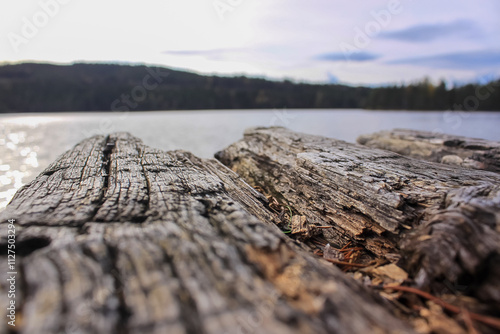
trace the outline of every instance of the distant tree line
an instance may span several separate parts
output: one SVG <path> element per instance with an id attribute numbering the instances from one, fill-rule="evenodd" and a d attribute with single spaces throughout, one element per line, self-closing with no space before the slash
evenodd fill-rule
<path id="1" fill-rule="evenodd" d="M 442 80 L 437 86 L 426 80 L 421 81 L 423 82 L 407 85 L 384 87 L 372 89 L 364 103 L 363 108 L 372 109 L 393 109 L 416 110 L 437 110 L 496 111 L 500 110 L 500 80 L 492 81 L 485 85 L 475 84 L 469 84 L 448 89 Z"/>
<path id="2" fill-rule="evenodd" d="M 313 84 L 272 81 L 258 78 L 206 76 L 163 68 L 153 68 L 144 66 L 93 64 L 77 64 L 64 66 L 44 64 L 25 63 L 24 64 L 0 66 L 0 113 L 27 112 L 171 110 L 211 109 L 303 108 L 344 108 L 430 110 L 460 109 L 460 105 L 465 110 L 500 110 L 500 81 L 493 81 L 486 85 L 471 84 L 447 89 L 443 82 L 436 86 L 426 80 L 416 84 L 376 88 L 358 87 L 334 84 Z"/>

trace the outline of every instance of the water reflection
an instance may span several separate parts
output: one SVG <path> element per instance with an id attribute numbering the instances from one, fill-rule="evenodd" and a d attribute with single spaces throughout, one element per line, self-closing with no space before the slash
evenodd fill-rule
<path id="1" fill-rule="evenodd" d="M 40 139 L 29 133 L 36 133 L 37 129 L 41 124 L 45 124 L 51 120 L 42 117 L 18 117 L 16 118 L 3 118 L 0 124 L 0 131 L 1 135 L 0 142 L 0 210 L 6 206 L 17 190 L 30 181 L 40 172 L 40 164 L 38 158 L 38 153 L 40 146 L 36 145 L 36 141 Z"/>
<path id="2" fill-rule="evenodd" d="M 32 174 L 33 169 L 40 167 L 37 158 L 37 152 L 33 151 L 33 147 L 26 146 L 26 139 L 27 133 L 23 131 L 13 133 L 7 133 L 1 140 L 2 145 L 0 151 L 0 170 L 2 173 L 0 176 L 0 208 L 5 207 L 8 202 L 19 188 L 28 181 Z"/>

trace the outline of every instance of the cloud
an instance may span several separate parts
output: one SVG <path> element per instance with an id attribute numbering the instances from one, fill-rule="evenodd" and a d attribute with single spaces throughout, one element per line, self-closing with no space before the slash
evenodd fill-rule
<path id="1" fill-rule="evenodd" d="M 428 56 L 400 59 L 387 62 L 387 64 L 408 64 L 433 68 L 460 69 L 482 69 L 500 66 L 500 50 L 481 50 L 483 51 L 461 52 L 444 54 Z"/>
<path id="2" fill-rule="evenodd" d="M 366 52 L 356 52 L 348 54 L 340 52 L 334 52 L 332 53 L 328 53 L 319 55 L 315 57 L 315 59 L 334 62 L 343 61 L 350 61 L 361 62 L 374 60 L 379 58 L 379 55 L 374 54 Z"/>
<path id="3" fill-rule="evenodd" d="M 413 26 L 405 29 L 394 31 L 384 32 L 379 35 L 380 38 L 411 42 L 426 42 L 450 36 L 457 36 L 469 38 L 481 35 L 481 33 L 474 22 L 467 20 L 459 20 L 450 23 L 424 24 Z"/>

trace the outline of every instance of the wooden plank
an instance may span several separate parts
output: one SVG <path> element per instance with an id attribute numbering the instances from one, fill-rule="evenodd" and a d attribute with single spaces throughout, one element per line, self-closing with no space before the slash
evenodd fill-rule
<path id="1" fill-rule="evenodd" d="M 165 152 L 148 147 L 135 137 L 124 133 L 90 138 L 63 155 L 34 181 L 19 191 L 5 211 L 0 214 L 1 271 L 0 296 L 7 296 L 6 274 L 7 219 L 16 219 L 17 323 L 15 330 L 2 321 L 0 332 L 33 333 L 333 333 L 411 332 L 411 328 L 395 317 L 392 306 L 332 265 L 315 257 L 279 230 L 277 217 L 268 207 L 267 199 L 216 160 L 203 160 L 183 151 Z M 392 231 L 398 229 L 398 219 L 392 219 L 381 225 Z M 1 307 L 0 316 L 6 320 L 6 307 Z M 394 245 L 392 238 L 387 244 Z"/>

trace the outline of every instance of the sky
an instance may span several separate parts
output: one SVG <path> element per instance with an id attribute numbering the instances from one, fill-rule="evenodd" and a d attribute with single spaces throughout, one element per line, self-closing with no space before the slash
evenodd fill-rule
<path id="1" fill-rule="evenodd" d="M 293 81 L 358 85 L 376 85 L 410 83 L 427 77 L 435 82 L 442 79 L 452 83 L 488 81 L 500 76 L 500 0 L 442 0 L 365 0 L 361 1 L 315 0 L 158 0 L 131 1 L 63 0 L 12 1 L 0 0 L 0 63 L 35 61 L 57 63 L 88 62 L 111 63 L 137 63 L 162 66 L 205 74 L 230 75 L 243 75 Z"/>

